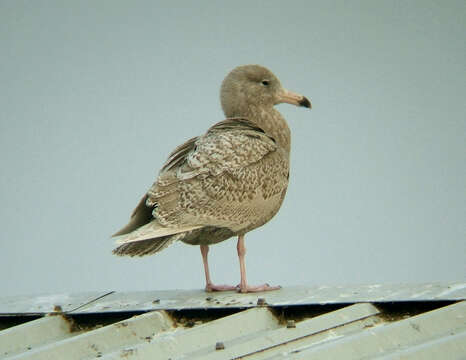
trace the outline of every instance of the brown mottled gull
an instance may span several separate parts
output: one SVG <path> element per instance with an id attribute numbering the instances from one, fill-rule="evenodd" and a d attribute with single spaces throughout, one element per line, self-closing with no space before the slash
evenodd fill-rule
<path id="1" fill-rule="evenodd" d="M 117 241 L 118 247 L 112 252 L 117 255 L 141 256 L 153 254 L 164 249 L 172 243 L 179 240 L 191 245 L 200 245 L 206 280 L 206 291 L 237 290 L 247 292 L 274 290 L 281 287 L 267 285 L 251 286 L 247 283 L 244 257 L 246 252 L 244 241 L 245 234 L 269 221 L 278 211 L 284 199 L 288 184 L 290 148 L 290 130 L 285 120 L 273 106 L 283 102 L 310 108 L 312 103 L 305 97 L 284 89 L 276 76 L 266 68 L 258 65 L 245 65 L 233 69 L 223 81 L 221 89 L 221 103 L 226 119 L 214 125 L 203 135 L 191 139 L 176 148 L 170 155 L 154 183 L 133 212 L 129 223 L 113 236 L 121 236 Z M 240 265 L 241 283 L 237 286 L 215 285 L 211 282 L 207 257 L 210 245 L 229 239 L 238 235 L 237 249 Z"/>

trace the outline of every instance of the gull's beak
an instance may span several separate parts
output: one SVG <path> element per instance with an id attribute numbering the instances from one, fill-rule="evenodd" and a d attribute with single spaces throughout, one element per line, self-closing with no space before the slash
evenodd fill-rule
<path id="1" fill-rule="evenodd" d="M 312 108 L 311 103 L 305 96 L 295 93 L 285 89 L 284 88 L 282 92 L 279 96 L 278 99 L 279 99 L 278 103 L 287 103 L 292 104 L 298 106 L 302 106 L 308 108 Z"/>

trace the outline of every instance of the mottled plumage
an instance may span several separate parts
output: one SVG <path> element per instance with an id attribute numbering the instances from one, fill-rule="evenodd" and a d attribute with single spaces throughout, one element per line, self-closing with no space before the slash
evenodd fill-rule
<path id="1" fill-rule="evenodd" d="M 113 252 L 118 255 L 140 256 L 152 254 L 165 248 L 173 242 L 179 240 L 192 245 L 200 245 L 206 273 L 206 290 L 225 290 L 233 287 L 213 285 L 210 281 L 207 260 L 208 245 L 223 241 L 235 235 L 239 236 L 238 253 L 242 262 L 240 247 L 244 248 L 243 240 L 246 233 L 266 223 L 278 212 L 286 192 L 289 174 L 290 130 L 280 113 L 273 108 L 276 103 L 287 102 L 310 108 L 310 103 L 306 98 L 283 89 L 278 79 L 266 68 L 256 65 L 246 65 L 234 69 L 225 79 L 222 85 L 221 96 L 222 106 L 227 119 L 212 126 L 204 135 L 190 139 L 172 152 L 163 166 L 156 180 L 135 209 L 128 224 L 115 235 L 122 235 L 117 241 L 118 246 Z M 244 292 L 276 289 L 268 286 L 247 287 L 243 262 L 241 270 L 242 279 L 239 289 Z"/>

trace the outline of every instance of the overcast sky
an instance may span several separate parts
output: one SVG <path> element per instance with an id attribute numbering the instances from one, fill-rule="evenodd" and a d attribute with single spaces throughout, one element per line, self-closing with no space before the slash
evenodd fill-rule
<path id="1" fill-rule="evenodd" d="M 142 194 L 148 189 L 172 148 L 223 119 L 218 93 L 223 76 L 237 65 L 256 63 L 269 67 L 288 89 L 304 94 L 312 100 L 313 110 L 278 105 L 292 129 L 292 169 L 287 197 L 278 215 L 269 224 L 246 235 L 248 280 L 251 284 L 268 282 L 272 285 L 303 285 L 453 281 L 466 279 L 466 143 L 466 52 L 464 44 L 466 5 L 465 1 L 184 1 L 5 1 L 0 1 L 0 223 L 0 295 L 93 291 L 203 288 L 204 278 L 199 248 L 179 243 L 154 256 L 142 258 L 120 258 L 112 255 L 113 241 L 109 236 L 125 224 Z M 211 247 L 210 257 L 213 282 L 236 284 L 240 281 L 235 238 Z"/>

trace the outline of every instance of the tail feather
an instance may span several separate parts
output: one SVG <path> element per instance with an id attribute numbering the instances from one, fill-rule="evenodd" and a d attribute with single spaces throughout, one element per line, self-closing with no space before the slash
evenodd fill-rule
<path id="1" fill-rule="evenodd" d="M 169 228 L 161 226 L 155 219 L 149 223 L 144 225 L 129 233 L 119 237 L 116 241 L 118 247 L 113 250 L 113 254 L 121 256 L 143 256 L 152 254 L 161 251 L 176 241 L 184 238 L 189 235 L 194 231 L 203 227 L 201 226 L 185 226 L 174 228 Z"/>
<path id="2" fill-rule="evenodd" d="M 202 226 L 189 226 L 169 227 L 165 227 L 159 224 L 155 218 L 153 221 L 144 225 L 129 233 L 124 235 L 117 238 L 116 243 L 117 245 L 121 245 L 133 242 L 139 242 L 145 240 L 152 240 L 166 237 L 178 234 L 183 233 L 204 227 Z"/>
<path id="3" fill-rule="evenodd" d="M 126 243 L 119 246 L 113 250 L 113 254 L 120 256 L 141 256 L 150 255 L 160 251 L 164 249 L 174 242 L 182 234 L 175 234 L 177 235 L 166 236 L 157 238 L 149 239 Z"/>

